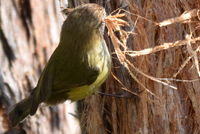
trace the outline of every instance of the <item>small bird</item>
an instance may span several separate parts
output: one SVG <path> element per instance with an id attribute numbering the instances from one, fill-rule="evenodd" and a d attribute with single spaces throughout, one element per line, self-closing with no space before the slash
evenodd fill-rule
<path id="1" fill-rule="evenodd" d="M 109 74 L 111 69 L 111 58 L 107 46 L 103 37 L 105 26 L 104 20 L 106 16 L 105 9 L 99 5 L 95 4 L 86 4 L 76 8 L 68 14 L 67 19 L 63 22 L 60 38 L 60 43 L 51 56 L 40 77 L 36 87 L 33 90 L 29 97 L 16 104 L 13 109 L 9 114 L 9 116 L 12 126 L 15 126 L 29 115 L 34 115 L 40 103 L 45 103 L 49 105 L 54 105 L 63 102 L 67 100 L 75 101 L 80 100 L 96 92 L 100 85 L 105 81 Z"/>

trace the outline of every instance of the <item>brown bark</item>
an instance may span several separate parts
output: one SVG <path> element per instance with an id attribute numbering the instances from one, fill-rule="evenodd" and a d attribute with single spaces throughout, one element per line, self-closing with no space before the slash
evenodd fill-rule
<path id="1" fill-rule="evenodd" d="M 169 134 L 173 133 L 188 134 L 200 133 L 199 126 L 199 95 L 199 81 L 191 82 L 182 82 L 170 81 L 170 84 L 177 87 L 177 90 L 173 89 L 151 80 L 135 72 L 135 76 L 139 79 L 140 83 L 144 84 L 148 89 L 156 95 L 156 98 L 147 92 L 137 83 L 131 78 L 124 66 L 119 64 L 114 54 L 113 57 L 113 69 L 112 71 L 128 89 L 140 95 L 129 98 L 120 98 L 93 96 L 85 99 L 84 104 L 86 106 L 82 121 L 87 121 L 84 125 L 83 129 L 88 133 L 103 134 L 101 133 L 124 134 L 142 134 L 153 133 L 157 134 L 162 133 Z M 195 28 L 199 25 L 199 18 L 192 18 L 193 23 L 177 23 L 164 27 L 159 27 L 151 22 L 133 15 L 130 23 L 134 24 L 137 21 L 134 31 L 136 33 L 128 43 L 128 47 L 133 50 L 140 50 L 160 45 L 166 42 L 173 42 L 185 39 L 186 34 L 190 34 L 189 26 L 193 30 L 195 30 L 192 37 L 199 37 L 199 29 Z M 154 77 L 161 78 L 173 78 L 173 76 L 190 54 L 189 53 L 187 47 L 183 46 L 184 47 L 177 47 L 143 56 L 132 58 L 128 57 L 137 68 L 147 74 Z M 200 0 L 194 0 L 190 1 L 170 0 L 167 1 L 163 0 L 152 1 L 148 0 L 144 1 L 138 1 L 126 0 L 127 5 L 130 12 L 144 17 L 155 22 L 160 22 L 167 19 L 179 16 L 186 11 L 193 9 L 199 9 L 200 5 Z M 198 74 L 195 66 L 194 61 L 190 60 L 186 67 L 174 78 L 184 80 L 199 79 Z M 125 96 L 127 96 L 126 92 L 123 93 L 122 87 L 115 79 L 111 76 L 102 89 L 103 92 L 110 93 L 121 93 Z M 111 11 L 121 6 L 124 1 L 112 1 L 109 11 Z M 192 44 L 192 49 L 195 50 L 199 46 L 199 42 Z M 111 44 L 108 45 L 112 48 Z"/>
<path id="2" fill-rule="evenodd" d="M 0 28 L 0 93 L 0 133 L 24 133 L 22 132 L 42 134 L 61 133 L 73 133 L 69 127 L 72 123 L 70 119 L 72 117 L 67 111 L 72 108 L 67 104 L 63 104 L 49 108 L 45 107 L 40 108 L 35 116 L 30 117 L 16 128 L 11 128 L 7 117 L 7 113 L 10 109 L 12 105 L 19 101 L 30 93 L 31 89 L 36 85 L 38 78 L 43 68 L 49 57 L 59 42 L 59 33 L 63 18 L 60 11 L 59 1 L 50 0 L 46 1 L 26 0 L 1 0 L 0 11 L 1 11 Z M 136 82 L 131 77 L 125 67 L 116 60 L 116 55 L 113 55 L 113 66 L 112 73 L 130 90 L 138 94 L 138 96 L 131 95 L 122 89 L 123 86 L 116 81 L 112 75 L 101 88 L 101 92 L 110 93 L 115 93 L 125 96 L 122 98 L 110 97 L 106 96 L 96 95 L 91 96 L 80 102 L 78 106 L 81 127 L 83 133 L 92 134 L 154 134 L 162 133 L 167 134 L 175 133 L 179 134 L 199 134 L 200 118 L 199 119 L 200 110 L 199 105 L 200 99 L 200 81 L 190 82 L 182 82 L 170 81 L 170 84 L 177 87 L 177 90 L 173 89 L 151 80 L 133 71 L 135 75 L 150 91 L 154 93 L 157 97 L 153 96 L 147 92 Z M 136 34 L 130 37 L 127 44 L 130 49 L 135 51 L 160 45 L 166 42 L 172 42 L 185 39 L 185 35 L 190 33 L 190 29 L 198 29 L 193 32 L 193 37 L 199 37 L 200 32 L 198 28 L 199 22 L 198 18 L 192 18 L 193 23 L 177 23 L 163 27 L 154 26 L 155 24 L 133 15 L 129 17 L 129 21 L 132 25 Z M 180 16 L 184 11 L 200 8 L 200 0 L 148 0 L 142 1 L 128 0 L 124 1 L 120 0 L 105 1 L 101 0 L 82 0 L 85 2 L 94 2 L 103 5 L 109 13 L 119 7 L 123 7 L 130 12 L 144 17 L 155 22 L 160 22 L 169 18 Z M 143 56 L 133 58 L 128 57 L 135 66 L 148 75 L 159 78 L 172 78 L 174 73 L 176 73 L 180 67 L 190 54 L 185 46 L 181 46 Z M 184 69 L 178 74 L 177 79 L 199 79 L 198 74 L 193 60 L 191 59 Z M 108 37 L 104 36 L 111 52 L 115 51 Z M 71 1 L 70 6 L 77 6 L 82 2 L 76 1 Z M 199 42 L 191 45 L 194 50 L 199 46 Z"/>

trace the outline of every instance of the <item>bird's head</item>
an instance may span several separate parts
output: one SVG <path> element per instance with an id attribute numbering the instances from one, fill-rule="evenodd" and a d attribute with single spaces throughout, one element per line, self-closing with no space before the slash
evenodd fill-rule
<path id="1" fill-rule="evenodd" d="M 80 6 L 76 8 L 75 8 L 68 13 L 68 16 L 63 26 L 64 28 L 66 24 L 69 31 L 70 30 L 81 32 L 79 31 L 85 32 L 96 29 L 99 29 L 101 32 L 104 31 L 105 25 L 104 20 L 106 16 L 106 14 L 105 10 L 102 6 L 95 4 L 87 4 Z"/>

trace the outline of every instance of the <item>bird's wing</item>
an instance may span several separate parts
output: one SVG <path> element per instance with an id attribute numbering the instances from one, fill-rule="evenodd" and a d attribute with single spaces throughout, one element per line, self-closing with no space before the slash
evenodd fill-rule
<path id="1" fill-rule="evenodd" d="M 89 85 L 93 83 L 97 78 L 100 72 L 99 73 L 99 68 L 95 66 L 88 66 L 88 62 L 76 62 L 81 59 L 73 59 L 71 56 L 71 60 L 67 55 L 62 55 L 62 57 L 58 57 L 57 53 L 59 53 L 59 49 L 56 49 L 42 73 L 40 79 L 36 88 L 33 92 L 33 101 L 32 105 L 31 114 L 33 114 L 36 112 L 37 108 L 40 103 L 45 101 L 52 97 L 53 97 L 52 104 L 64 100 L 58 100 L 61 99 L 60 95 L 67 92 L 67 91 L 76 87 L 80 87 L 84 85 Z"/>
<path id="2" fill-rule="evenodd" d="M 83 61 L 83 57 L 73 55 L 78 53 L 69 53 L 71 52 L 66 53 L 64 49 L 58 48 L 54 51 L 54 52 L 49 61 L 41 77 L 41 93 L 43 97 L 42 98 L 48 97 L 47 96 L 50 90 L 53 94 L 60 92 L 66 91 L 73 88 L 78 87 L 85 85 L 89 85 L 93 83 L 97 78 L 100 72 L 100 68 L 95 64 L 89 66 L 88 60 L 86 56 Z"/>

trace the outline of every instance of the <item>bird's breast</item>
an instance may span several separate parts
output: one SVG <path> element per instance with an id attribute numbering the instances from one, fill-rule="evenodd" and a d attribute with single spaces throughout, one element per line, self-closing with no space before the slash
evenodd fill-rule
<path id="1" fill-rule="evenodd" d="M 89 66 L 94 67 L 99 69 L 99 75 L 98 75 L 96 80 L 91 84 L 90 85 L 86 85 L 79 87 L 75 88 L 68 93 L 69 99 L 73 101 L 79 100 L 85 98 L 85 97 L 90 95 L 95 92 L 106 79 L 107 78 L 110 71 L 111 65 L 111 60 L 110 55 L 109 53 L 106 45 L 104 41 L 103 44 L 99 44 L 97 43 L 95 47 L 89 51 L 87 53 L 87 58 L 89 65 Z M 103 42 L 98 42 L 100 43 L 102 43 Z"/>

